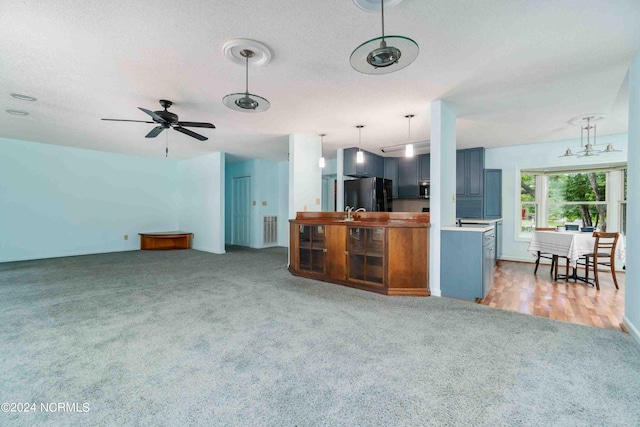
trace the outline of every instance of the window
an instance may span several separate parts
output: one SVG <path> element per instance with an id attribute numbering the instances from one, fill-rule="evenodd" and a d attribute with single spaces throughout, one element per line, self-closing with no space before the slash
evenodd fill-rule
<path id="1" fill-rule="evenodd" d="M 606 232 L 606 215 L 607 209 L 606 190 L 607 172 L 582 172 L 580 173 L 569 173 L 549 176 L 549 194 L 546 215 L 546 226 L 551 227 L 568 224 L 577 224 L 581 227 L 593 227 Z"/>
<path id="2" fill-rule="evenodd" d="M 526 233 L 533 231 L 536 226 L 536 212 L 537 208 L 535 188 L 536 186 L 536 178 L 534 174 L 521 173 L 521 192 L 520 199 L 521 203 L 520 216 L 520 231 Z"/>
<path id="3" fill-rule="evenodd" d="M 590 227 L 602 231 L 625 231 L 626 213 L 626 169 L 620 165 L 613 165 L 606 169 L 565 171 L 522 171 L 520 175 L 520 208 L 518 214 L 519 233 L 523 239 L 537 227 L 553 227 L 574 224 L 584 227 Z"/>

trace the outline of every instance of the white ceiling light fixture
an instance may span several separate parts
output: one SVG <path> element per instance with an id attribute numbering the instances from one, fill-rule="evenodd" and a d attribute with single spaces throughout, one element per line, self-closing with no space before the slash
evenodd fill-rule
<path id="1" fill-rule="evenodd" d="M 248 87 L 248 78 L 249 61 L 251 60 L 254 65 L 263 65 L 269 62 L 271 57 L 271 52 L 266 46 L 256 41 L 244 39 L 237 39 L 226 42 L 223 48 L 223 51 L 226 57 L 237 63 L 239 58 L 242 58 L 245 66 L 245 92 L 228 94 L 223 99 L 223 104 L 232 110 L 250 113 L 264 112 L 270 108 L 270 104 L 268 100 L 255 94 L 250 93 Z"/>
<path id="2" fill-rule="evenodd" d="M 32 102 L 37 101 L 37 98 L 26 95 L 15 93 L 11 93 L 10 96 L 14 98 L 19 100 Z"/>
<path id="3" fill-rule="evenodd" d="M 321 156 L 319 159 L 319 166 L 320 168 L 324 168 L 326 166 L 326 162 L 324 157 L 322 153 L 323 147 L 323 140 L 326 135 L 327 134 L 321 134 L 319 135 L 321 138 Z"/>
<path id="4" fill-rule="evenodd" d="M 356 128 L 358 128 L 359 134 L 359 149 L 356 155 L 356 163 L 364 163 L 364 154 L 362 150 L 361 149 L 361 129 L 365 126 L 363 125 L 357 125 Z"/>
<path id="5" fill-rule="evenodd" d="M 411 142 L 411 119 L 416 115 L 410 114 L 405 116 L 408 120 L 408 142 L 405 149 L 405 157 L 413 157 L 414 155 L 414 148 L 412 143 Z"/>
<path id="6" fill-rule="evenodd" d="M 411 64 L 417 57 L 419 52 L 419 48 L 416 42 L 409 38 L 402 36 L 385 36 L 384 23 L 384 12 L 385 0 L 379 0 L 380 7 L 382 18 L 382 36 L 370 40 L 357 47 L 352 53 L 350 59 L 350 63 L 355 70 L 362 73 L 375 75 L 391 73 L 402 69 Z M 370 1 L 359 1 L 354 0 L 359 7 L 363 8 L 360 4 L 370 4 L 374 2 Z"/>
<path id="7" fill-rule="evenodd" d="M 574 151 L 570 148 L 567 148 L 564 154 L 558 157 L 588 157 L 597 156 L 601 153 L 610 153 L 622 151 L 614 148 L 612 143 L 607 145 L 606 149 L 602 150 L 598 149 L 596 139 L 597 133 L 596 122 L 603 119 L 605 115 L 599 114 L 589 114 L 576 117 L 570 120 L 569 124 L 575 125 L 581 127 L 581 134 L 580 151 Z M 591 133 L 593 133 L 593 140 L 591 137 Z M 585 133 L 586 135 L 586 142 L 585 139 Z"/>

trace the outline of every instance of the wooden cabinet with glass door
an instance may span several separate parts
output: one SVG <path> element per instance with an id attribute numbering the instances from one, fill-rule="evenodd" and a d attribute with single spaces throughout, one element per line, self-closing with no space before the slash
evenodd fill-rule
<path id="1" fill-rule="evenodd" d="M 348 242 L 348 258 L 349 272 L 348 276 L 349 280 L 362 282 L 364 284 L 376 286 L 384 286 L 385 280 L 384 274 L 385 260 L 385 228 L 371 228 L 349 227 Z"/>
<path id="2" fill-rule="evenodd" d="M 290 260 L 289 271 L 296 275 L 389 295 L 422 296 L 429 296 L 428 275 L 428 248 L 429 214 L 393 213 L 357 213 L 361 217 L 354 221 L 344 221 L 342 213 L 298 213 L 297 218 L 290 221 Z"/>

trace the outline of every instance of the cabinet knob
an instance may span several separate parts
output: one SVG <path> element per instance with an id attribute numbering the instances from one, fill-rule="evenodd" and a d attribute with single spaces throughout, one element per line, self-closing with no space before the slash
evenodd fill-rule
<path id="1" fill-rule="evenodd" d="M 348 251 L 344 251 L 344 254 L 347 255 L 349 254 Z"/>
<path id="2" fill-rule="evenodd" d="M 326 253 L 327 251 L 326 247 L 324 250 L 323 248 L 323 252 Z"/>

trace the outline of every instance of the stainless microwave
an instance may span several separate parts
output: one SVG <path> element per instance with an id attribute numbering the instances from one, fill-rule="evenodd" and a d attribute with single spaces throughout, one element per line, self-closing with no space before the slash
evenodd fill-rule
<path id="1" fill-rule="evenodd" d="M 419 182 L 419 197 L 427 199 L 430 198 L 430 181 L 421 181 L 423 182 Z"/>

